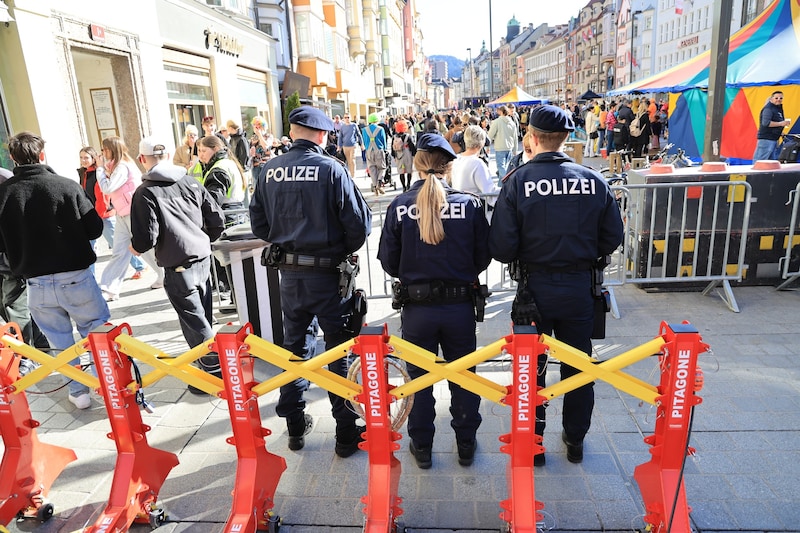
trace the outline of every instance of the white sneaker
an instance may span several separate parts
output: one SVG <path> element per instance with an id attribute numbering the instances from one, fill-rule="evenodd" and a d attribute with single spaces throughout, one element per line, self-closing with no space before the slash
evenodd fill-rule
<path id="1" fill-rule="evenodd" d="M 102 292 L 104 298 L 107 302 L 111 302 L 119 300 L 119 294 L 112 293 L 108 291 L 104 290 Z"/>
<path id="2" fill-rule="evenodd" d="M 69 401 L 78 409 L 83 410 L 89 408 L 91 405 L 91 399 L 89 393 L 82 393 L 77 396 L 69 395 Z"/>
<path id="3" fill-rule="evenodd" d="M 159 278 L 161 279 L 157 279 L 151 286 L 150 285 L 151 289 L 158 289 L 163 288 L 164 284 L 163 279 Z"/>

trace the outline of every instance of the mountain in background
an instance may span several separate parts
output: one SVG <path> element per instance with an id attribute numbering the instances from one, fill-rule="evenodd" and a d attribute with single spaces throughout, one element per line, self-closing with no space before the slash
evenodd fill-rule
<path id="1" fill-rule="evenodd" d="M 438 61 L 445 61 L 448 66 L 448 76 L 451 78 L 460 78 L 465 61 L 456 57 L 447 55 L 432 55 L 428 56 L 429 62 Z"/>

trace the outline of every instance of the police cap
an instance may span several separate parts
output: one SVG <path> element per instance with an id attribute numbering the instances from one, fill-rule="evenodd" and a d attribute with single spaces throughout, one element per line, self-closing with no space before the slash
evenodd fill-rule
<path id="1" fill-rule="evenodd" d="M 448 161 L 456 159 L 457 157 L 450 144 L 443 136 L 437 133 L 426 133 L 419 136 L 416 147 L 419 150 L 431 152 L 432 151 L 438 151 L 444 154 Z"/>
<path id="2" fill-rule="evenodd" d="M 288 116 L 290 124 L 296 124 L 311 129 L 325 131 L 330 131 L 334 130 L 334 123 L 324 112 L 317 108 L 304 105 L 292 110 Z"/>
<path id="3" fill-rule="evenodd" d="M 534 128 L 545 133 L 564 132 L 574 131 L 575 127 L 572 117 L 568 112 L 556 106 L 550 105 L 542 105 L 531 111 L 529 118 L 529 125 Z"/>

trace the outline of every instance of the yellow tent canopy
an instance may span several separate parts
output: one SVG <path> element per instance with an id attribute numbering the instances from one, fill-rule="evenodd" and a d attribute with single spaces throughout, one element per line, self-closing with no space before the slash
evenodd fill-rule
<path id="1" fill-rule="evenodd" d="M 497 106 L 507 104 L 531 105 L 536 104 L 549 103 L 549 100 L 545 99 L 537 98 L 529 94 L 517 86 L 516 86 L 499 98 L 487 104 L 489 106 Z"/>

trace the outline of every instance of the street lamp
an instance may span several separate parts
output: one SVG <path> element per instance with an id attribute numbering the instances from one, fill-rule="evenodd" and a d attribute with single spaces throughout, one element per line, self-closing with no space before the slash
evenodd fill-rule
<path id="1" fill-rule="evenodd" d="M 489 68 L 489 91 L 490 101 L 494 99 L 493 65 L 493 47 L 492 24 L 492 0 L 489 0 Z"/>
<path id="2" fill-rule="evenodd" d="M 601 49 L 600 34 L 597 32 L 598 26 L 595 26 L 596 45 L 597 57 L 597 93 L 604 93 L 601 87 Z"/>
<path id="3" fill-rule="evenodd" d="M 556 88 L 557 96 L 557 100 L 561 99 L 560 98 L 561 88 L 561 76 L 560 71 L 561 61 L 561 57 L 565 52 L 559 49 L 557 59 L 557 73 L 556 77 L 557 81 L 557 90 Z M 561 102 L 556 102 L 557 105 Z"/>
<path id="4" fill-rule="evenodd" d="M 474 86 L 474 72 L 472 54 L 471 47 L 468 47 L 467 50 L 469 54 L 469 72 L 470 86 L 469 93 L 470 99 L 475 95 Z"/>

